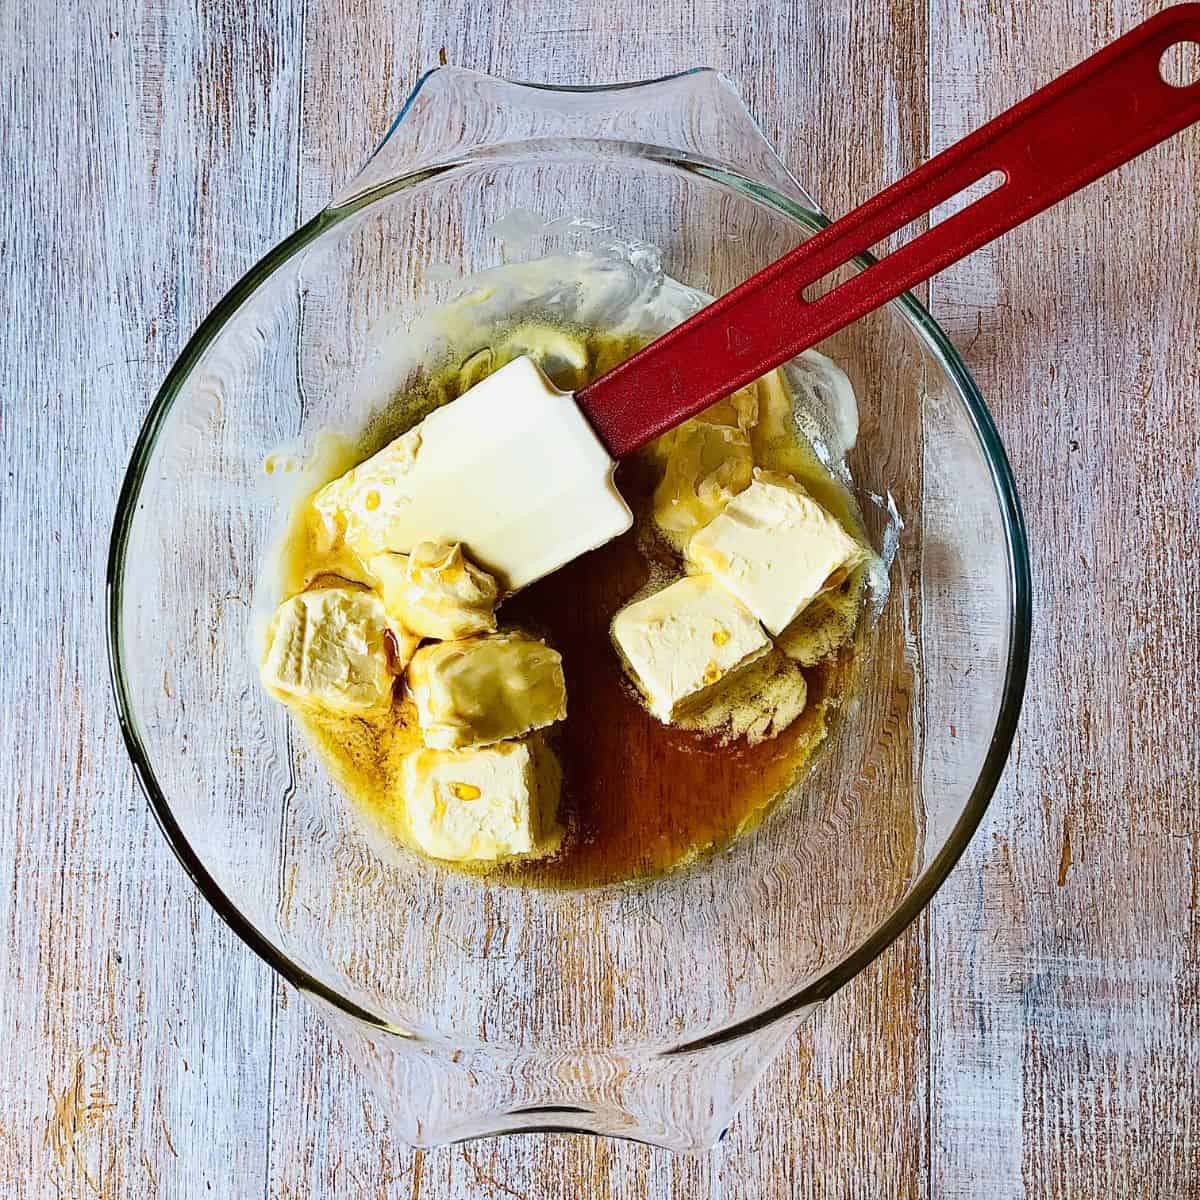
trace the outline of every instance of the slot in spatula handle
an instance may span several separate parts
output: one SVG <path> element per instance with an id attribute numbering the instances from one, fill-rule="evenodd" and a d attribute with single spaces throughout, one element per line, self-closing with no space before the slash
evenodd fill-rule
<path id="1" fill-rule="evenodd" d="M 615 459 L 622 457 L 748 383 L 1199 119 L 1200 81 L 1174 87 L 1159 72 L 1163 53 L 1180 42 L 1200 42 L 1200 4 L 1190 3 L 1162 11 L 940 154 L 711 304 L 576 394 L 576 399 Z M 995 171 L 1005 176 L 999 186 L 818 298 L 805 300 L 804 289 Z"/>

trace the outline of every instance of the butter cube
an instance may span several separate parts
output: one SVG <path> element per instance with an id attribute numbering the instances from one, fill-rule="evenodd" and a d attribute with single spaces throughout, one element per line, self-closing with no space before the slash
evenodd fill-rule
<path id="1" fill-rule="evenodd" d="M 698 570 L 712 574 L 754 613 L 772 635 L 779 635 L 814 598 L 842 581 L 866 556 L 864 548 L 791 477 L 755 469 L 752 484 L 732 499 L 716 518 L 692 537 L 688 547 L 688 559 Z"/>
<path id="2" fill-rule="evenodd" d="M 566 717 L 566 694 L 561 655 L 541 641 L 518 634 L 494 634 L 453 642 L 443 642 L 421 648 L 414 656 L 408 672 L 408 688 L 417 705 L 419 722 L 427 745 L 439 749 L 456 749 L 516 738 Z"/>
<path id="3" fill-rule="evenodd" d="M 664 531 L 689 536 L 717 516 L 730 499 L 750 484 L 754 464 L 749 436 L 738 427 L 690 420 L 676 431 L 666 458 L 663 477 L 654 493 L 653 508 L 655 521 Z"/>
<path id="4" fill-rule="evenodd" d="M 391 442 L 372 457 L 320 489 L 313 499 L 313 507 L 322 519 L 331 538 L 335 541 L 342 540 L 365 562 L 374 555 L 396 548 L 392 544 L 392 527 L 412 503 L 412 477 L 422 443 L 422 427 L 418 426 Z"/>
<path id="5" fill-rule="evenodd" d="M 268 628 L 266 653 L 261 667 L 262 682 L 269 692 L 285 702 L 346 715 L 386 710 L 391 703 L 394 677 L 393 660 L 388 648 L 390 630 L 386 612 L 379 598 L 367 590 L 330 587 L 300 593 L 279 606 Z"/>
<path id="6" fill-rule="evenodd" d="M 757 425 L 759 414 L 758 381 L 742 388 L 703 410 L 696 417 L 661 435 L 645 447 L 652 459 L 661 463 L 668 457 L 681 433 L 697 423 L 734 429 L 749 436 Z"/>
<path id="7" fill-rule="evenodd" d="M 771 645 L 755 617 L 711 576 L 692 576 L 680 580 L 650 596 L 626 606 L 616 614 L 612 624 L 612 637 L 632 678 L 646 697 L 653 715 L 667 723 L 686 706 L 695 703 L 734 672 L 769 652 Z"/>
<path id="8" fill-rule="evenodd" d="M 557 847 L 563 833 L 556 820 L 561 774 L 551 752 L 532 738 L 461 750 L 422 749 L 406 756 L 402 769 L 406 823 L 413 844 L 430 857 L 452 861 L 490 861 L 548 853 Z"/>
<path id="9" fill-rule="evenodd" d="M 444 640 L 460 639 L 475 634 L 496 631 L 495 609 L 498 593 L 497 584 L 491 576 L 467 560 L 460 545 L 425 541 L 414 546 L 410 555 L 389 553 L 372 557 L 367 565 L 379 584 L 384 604 L 393 620 L 419 636 Z"/>

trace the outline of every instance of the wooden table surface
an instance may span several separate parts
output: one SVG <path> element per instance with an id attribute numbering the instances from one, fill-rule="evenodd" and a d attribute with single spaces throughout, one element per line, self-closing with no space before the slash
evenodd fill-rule
<path id="1" fill-rule="evenodd" d="M 535 81 L 614 81 L 711 63 L 736 80 L 786 162 L 838 214 L 1156 8 L 1139 0 L 721 3 L 420 0 L 86 0 L 0 5 L 0 464 L 0 767 L 5 781 L 0 833 L 0 1031 L 0 1195 L 7 1197 L 520 1197 L 1200 1197 L 1200 599 L 1194 576 L 1200 552 L 1200 127 L 937 279 L 927 301 L 962 349 L 997 417 L 1022 491 L 1034 560 L 1036 622 L 1029 696 L 1007 775 L 965 858 L 918 924 L 789 1043 L 718 1150 L 704 1159 L 573 1137 L 529 1136 L 416 1153 L 391 1136 L 378 1107 L 314 1012 L 230 934 L 183 876 L 150 818 L 118 734 L 102 640 L 105 550 L 118 482 L 151 397 L 190 332 L 236 278 L 355 172 L 423 70 L 441 60 Z"/>

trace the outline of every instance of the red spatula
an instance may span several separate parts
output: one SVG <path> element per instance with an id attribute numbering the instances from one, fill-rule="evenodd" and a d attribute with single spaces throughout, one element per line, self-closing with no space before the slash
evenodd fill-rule
<path id="1" fill-rule="evenodd" d="M 336 506 L 365 495 L 365 507 L 357 514 L 366 553 L 383 548 L 406 552 L 423 537 L 458 541 L 512 591 L 624 531 L 633 519 L 613 483 L 614 463 L 656 437 L 1200 118 L 1200 81 L 1177 87 L 1165 81 L 1159 67 L 1166 51 L 1181 43 L 1200 43 L 1200 3 L 1167 8 L 882 192 L 571 397 L 552 388 L 531 361 L 518 359 L 441 409 L 356 471 L 357 481 L 328 500 Z M 996 188 L 817 299 L 806 300 L 804 291 L 866 250 L 995 172 L 1004 178 Z"/>
<path id="2" fill-rule="evenodd" d="M 1182 42 L 1200 43 L 1200 4 L 1184 4 L 1167 8 L 937 156 L 798 247 L 576 394 L 575 399 L 615 459 L 621 458 L 725 396 L 848 325 L 1199 119 L 1200 80 L 1181 87 L 1166 83 L 1159 69 L 1164 52 Z M 1006 177 L 995 189 L 817 299 L 808 302 L 802 293 L 823 277 L 995 171 Z"/>

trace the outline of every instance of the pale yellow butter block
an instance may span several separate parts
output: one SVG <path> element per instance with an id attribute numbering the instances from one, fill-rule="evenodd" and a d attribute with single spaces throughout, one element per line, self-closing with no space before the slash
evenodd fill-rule
<path id="1" fill-rule="evenodd" d="M 383 710 L 391 704 L 394 677 L 393 660 L 388 647 L 389 624 L 383 604 L 372 592 L 358 589 L 328 587 L 301 593 L 280 605 L 269 626 L 261 676 L 265 689 L 285 702 L 347 715 Z"/>
<path id="2" fill-rule="evenodd" d="M 393 620 L 419 636 L 444 640 L 461 639 L 475 634 L 495 631 L 498 588 L 495 579 L 467 559 L 460 544 L 419 542 L 408 556 L 392 553 L 375 556 L 368 563 L 371 573 L 378 581 L 385 606 Z"/>
<path id="3" fill-rule="evenodd" d="M 767 653 L 772 645 L 753 615 L 711 576 L 692 576 L 680 580 L 650 596 L 626 606 L 615 615 L 611 631 L 614 642 L 632 678 L 648 700 L 652 713 L 667 723 L 685 706 L 699 702 L 705 692 L 724 682 L 735 671 Z"/>
<path id="4" fill-rule="evenodd" d="M 758 421 L 759 407 L 757 382 L 745 386 L 700 412 L 698 416 L 661 435 L 647 446 L 646 450 L 651 458 L 660 463 L 665 462 L 682 433 L 697 424 L 730 428 L 750 436 Z"/>
<path id="5" fill-rule="evenodd" d="M 456 749 L 516 738 L 566 717 L 566 691 L 560 653 L 536 639 L 517 634 L 494 634 L 453 642 L 443 642 L 421 648 L 414 656 L 408 671 L 408 688 L 417 705 L 419 721 L 426 744 L 437 749 Z"/>
<path id="6" fill-rule="evenodd" d="M 412 504 L 412 477 L 422 443 L 422 433 L 419 425 L 390 443 L 372 457 L 320 489 L 312 500 L 313 506 L 322 519 L 330 536 L 335 542 L 340 538 L 365 562 L 372 556 L 397 547 L 392 544 L 392 528 Z"/>
<path id="7" fill-rule="evenodd" d="M 730 500 L 750 484 L 754 465 L 749 435 L 735 426 L 691 421 L 684 424 L 676 433 L 666 457 L 663 477 L 656 489 L 653 500 L 654 520 L 665 532 L 689 536 L 716 517 Z"/>
<path id="8" fill-rule="evenodd" d="M 854 538 L 790 476 L 755 469 L 753 483 L 728 503 L 721 514 L 691 538 L 687 556 L 696 569 L 714 576 L 753 612 L 772 635 L 779 635 L 816 596 L 841 582 L 865 557 L 864 547 Z"/>
<path id="9" fill-rule="evenodd" d="M 407 830 L 414 845 L 430 857 L 450 861 L 490 861 L 547 854 L 558 846 L 562 832 L 556 820 L 561 776 L 551 752 L 532 738 L 461 750 L 422 749 L 405 757 L 402 776 Z"/>
<path id="10" fill-rule="evenodd" d="M 799 665 L 777 649 L 757 659 L 731 677 L 727 686 L 721 688 L 704 704 L 687 710 L 676 719 L 681 727 L 715 733 L 720 739 L 728 741 L 743 739 L 750 745 L 778 736 L 803 713 L 807 700 L 807 683 Z"/>

